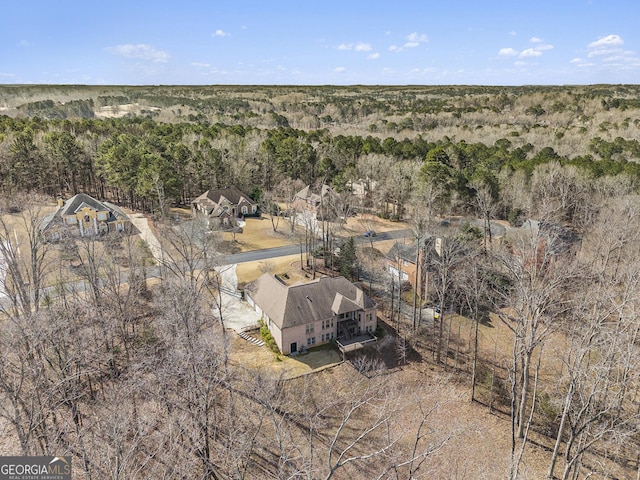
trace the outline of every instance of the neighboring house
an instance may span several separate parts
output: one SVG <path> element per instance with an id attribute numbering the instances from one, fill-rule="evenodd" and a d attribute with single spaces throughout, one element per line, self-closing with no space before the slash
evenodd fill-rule
<path id="1" fill-rule="evenodd" d="M 546 248 L 553 255 L 558 255 L 571 252 L 574 253 L 579 243 L 580 238 L 572 231 L 568 228 L 558 224 L 545 221 L 538 221 L 529 219 L 524 222 L 520 228 L 521 231 L 529 231 L 532 236 L 539 239 L 539 242 L 544 243 Z"/>
<path id="2" fill-rule="evenodd" d="M 307 216 L 313 219 L 321 220 L 324 219 L 330 220 L 336 216 L 334 207 L 339 196 L 329 185 L 324 185 L 317 187 L 309 185 L 305 187 L 295 194 L 293 205 L 297 212 L 301 213 L 303 217 Z"/>
<path id="3" fill-rule="evenodd" d="M 423 262 L 424 248 L 418 249 L 418 243 L 406 244 L 396 242 L 386 255 L 386 261 L 387 269 L 394 279 L 399 279 L 401 283 L 409 283 L 414 290 L 419 292 L 424 295 L 429 273 L 422 266 Z M 420 271 L 417 270 L 420 265 Z"/>
<path id="4" fill-rule="evenodd" d="M 417 242 L 406 244 L 396 242 L 389 251 L 386 256 L 386 264 L 387 270 L 397 282 L 399 280 L 400 284 L 406 283 L 410 284 L 413 290 L 417 292 L 422 298 L 426 298 L 430 293 L 429 288 L 430 274 L 433 275 L 434 269 L 434 261 L 442 257 L 444 248 L 448 240 L 444 237 L 432 235 L 428 235 L 423 240 L 421 245 Z"/>
<path id="5" fill-rule="evenodd" d="M 80 193 L 65 201 L 59 198 L 57 210 L 43 219 L 41 230 L 49 239 L 56 240 L 68 235 L 77 235 L 84 237 L 101 235 L 113 232 L 119 232 L 132 233 L 133 228 L 127 215 L 117 206 L 109 202 L 101 202 L 86 194 Z"/>
<path id="6" fill-rule="evenodd" d="M 353 195 L 358 201 L 361 206 L 367 206 L 371 205 L 373 193 L 377 187 L 377 183 L 375 180 L 371 180 L 367 178 L 368 179 L 359 179 L 356 181 L 350 183 L 351 191 Z"/>
<path id="7" fill-rule="evenodd" d="M 237 218 L 248 216 L 254 216 L 258 214 L 258 204 L 252 200 L 249 196 L 236 188 L 224 188 L 226 189 L 209 190 L 198 197 L 192 202 L 192 210 L 194 214 L 204 215 L 211 224 L 220 225 L 233 225 Z"/>
<path id="8" fill-rule="evenodd" d="M 307 283 L 288 286 L 275 276 L 266 273 L 245 287 L 245 299 L 261 316 L 283 354 L 296 353 L 314 345 L 336 341 L 341 345 L 362 345 L 366 342 L 375 340 L 373 333 L 377 327 L 376 304 L 359 288 L 343 277 L 323 277 Z"/>

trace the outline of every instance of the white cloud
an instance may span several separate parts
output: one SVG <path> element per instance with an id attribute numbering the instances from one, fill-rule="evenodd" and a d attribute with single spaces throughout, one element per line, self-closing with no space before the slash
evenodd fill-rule
<path id="1" fill-rule="evenodd" d="M 191 62 L 191 66 L 197 67 L 200 68 L 207 68 L 211 66 L 211 65 L 207 63 L 197 62 Z"/>
<path id="2" fill-rule="evenodd" d="M 534 49 L 541 52 L 544 51 L 552 50 L 554 47 L 553 45 L 542 43 L 542 44 L 535 46 Z"/>
<path id="3" fill-rule="evenodd" d="M 517 34 L 517 32 L 512 30 L 512 31 L 509 32 L 509 35 L 514 36 L 518 35 Z"/>
<path id="4" fill-rule="evenodd" d="M 337 73 L 342 73 L 346 72 L 346 68 L 344 67 L 336 67 L 333 71 Z"/>
<path id="5" fill-rule="evenodd" d="M 343 43 L 337 46 L 337 49 L 343 51 L 349 51 L 353 50 L 357 52 L 367 52 L 373 50 L 370 44 L 362 42 L 355 43 L 357 44 L 349 43 Z"/>
<path id="6" fill-rule="evenodd" d="M 112 47 L 108 47 L 107 50 L 114 54 L 125 58 L 146 60 L 156 63 L 165 63 L 169 60 L 170 56 L 166 51 L 158 50 L 153 46 L 146 44 L 123 44 Z"/>
<path id="7" fill-rule="evenodd" d="M 374 60 L 380 58 L 380 54 L 376 52 L 376 53 L 371 54 L 367 56 L 367 59 L 370 60 Z"/>
<path id="8" fill-rule="evenodd" d="M 519 52 L 512 48 L 501 48 L 498 53 L 499 56 L 516 56 L 518 53 Z"/>
<path id="9" fill-rule="evenodd" d="M 542 52 L 550 50 L 554 48 L 554 46 L 546 43 L 545 44 L 543 39 L 536 37 L 531 37 L 529 42 L 535 45 L 522 51 L 519 51 L 510 47 L 505 48 L 501 48 L 498 52 L 498 57 L 512 57 L 517 56 L 520 58 L 526 58 L 539 57 L 543 55 Z"/>
<path id="10" fill-rule="evenodd" d="M 612 34 L 593 42 L 588 45 L 588 48 L 593 49 L 599 49 L 605 47 L 605 48 L 619 46 L 623 45 L 624 43 L 623 39 L 618 35 Z"/>
<path id="11" fill-rule="evenodd" d="M 590 59 L 601 59 L 601 63 L 606 63 L 609 67 L 613 66 L 628 67 L 638 67 L 640 61 L 636 52 L 623 49 L 624 41 L 619 35 L 612 34 L 601 38 L 587 45 L 588 52 L 587 57 Z"/>
<path id="12" fill-rule="evenodd" d="M 223 37 L 230 36 L 230 34 L 220 29 L 217 29 L 213 34 L 214 37 L 218 37 L 222 38 Z"/>
<path id="13" fill-rule="evenodd" d="M 398 53 L 402 51 L 406 48 L 414 48 L 418 47 L 423 43 L 425 43 L 429 41 L 426 34 L 420 34 L 416 32 L 412 32 L 412 33 L 406 36 L 406 42 L 402 46 L 392 45 L 387 50 Z"/>
<path id="14" fill-rule="evenodd" d="M 529 42 L 533 44 L 534 44 L 533 50 L 539 52 L 541 52 L 551 50 L 555 47 L 554 46 L 550 44 L 544 42 L 544 40 L 538 37 L 534 37 L 536 36 L 530 38 Z M 541 56 L 539 55 L 528 55 L 531 56 Z M 529 50 L 524 50 L 527 51 L 532 49 L 527 49 Z"/>
<path id="15" fill-rule="evenodd" d="M 529 48 L 521 52 L 519 56 L 520 58 L 537 57 L 541 56 L 542 52 L 533 48 Z"/>
<path id="16" fill-rule="evenodd" d="M 428 38 L 426 34 L 418 34 L 417 32 L 413 32 L 406 37 L 407 41 L 411 43 L 423 43 L 428 42 Z"/>

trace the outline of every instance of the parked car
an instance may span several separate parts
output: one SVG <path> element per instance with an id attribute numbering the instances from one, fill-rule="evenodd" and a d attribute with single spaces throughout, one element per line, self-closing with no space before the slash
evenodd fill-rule
<path id="1" fill-rule="evenodd" d="M 372 230 L 367 230 L 363 235 L 363 236 L 368 238 L 371 237 L 375 237 L 377 236 L 376 232 Z"/>

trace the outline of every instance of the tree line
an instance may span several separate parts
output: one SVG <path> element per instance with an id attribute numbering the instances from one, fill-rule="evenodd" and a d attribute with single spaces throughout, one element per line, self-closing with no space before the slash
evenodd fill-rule
<path id="1" fill-rule="evenodd" d="M 504 196 L 507 184 L 522 175 L 530 183 L 535 170 L 553 164 L 576 169 L 591 178 L 622 175 L 635 185 L 640 174 L 638 163 L 633 160 L 640 152 L 637 140 L 594 138 L 572 157 L 562 156 L 551 147 L 520 145 L 504 137 L 489 145 L 445 138 L 429 142 L 420 135 L 400 140 L 390 137 L 333 134 L 325 129 L 307 131 L 281 127 L 265 130 L 239 125 L 178 123 L 166 124 L 143 118 L 130 119 L 45 121 L 38 119 L 15 119 L 0 117 L 0 174 L 5 192 L 33 191 L 55 196 L 72 195 L 81 191 L 134 208 L 158 212 L 167 204 L 183 205 L 207 189 L 234 185 L 258 199 L 261 192 L 274 192 L 284 181 L 300 181 L 304 184 L 330 184 L 337 192 L 349 192 L 354 182 L 363 181 L 367 183 L 368 205 L 382 211 L 389 202 L 395 204 L 395 217 L 402 216 L 413 183 L 417 180 L 416 171 L 447 186 L 447 195 L 456 198 L 456 205 L 463 208 L 473 202 L 474 190 L 468 186 L 478 181 L 489 186 L 496 200 L 501 200 L 503 216 L 507 217 L 513 206 Z"/>

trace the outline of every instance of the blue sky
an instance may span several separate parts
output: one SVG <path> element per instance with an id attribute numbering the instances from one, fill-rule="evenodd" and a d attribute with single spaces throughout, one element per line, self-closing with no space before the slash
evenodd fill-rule
<path id="1" fill-rule="evenodd" d="M 370 84 L 393 85 L 416 84 L 438 85 L 446 84 L 503 85 L 548 84 L 640 83 L 640 0 L 438 0 L 313 1 L 185 0 L 180 2 L 139 0 L 8 0 L 0 16 L 0 84 L 28 83 L 133 85 L 174 84 L 230 84 L 337 85 Z"/>

